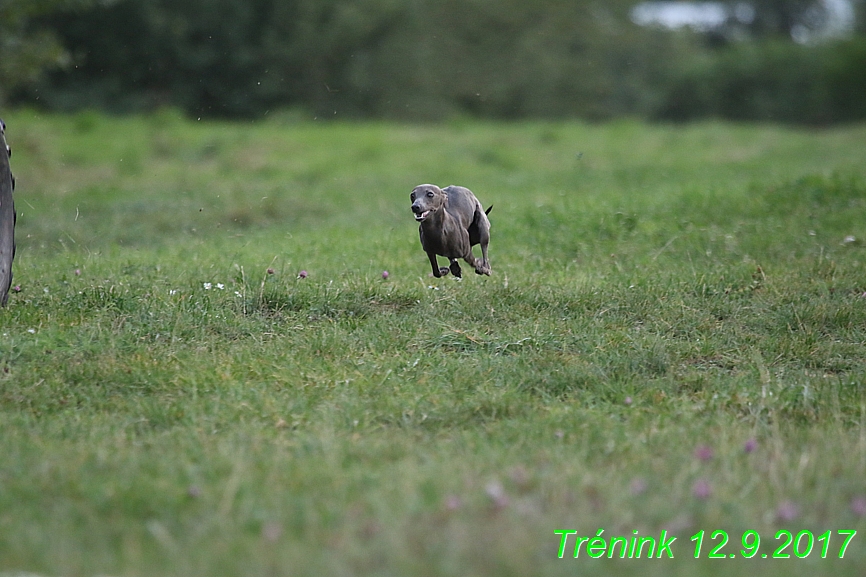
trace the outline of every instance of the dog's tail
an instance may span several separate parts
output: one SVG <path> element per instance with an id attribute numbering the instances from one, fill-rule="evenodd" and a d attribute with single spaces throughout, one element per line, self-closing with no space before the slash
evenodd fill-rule
<path id="1" fill-rule="evenodd" d="M 485 214 L 488 216 L 493 207 L 493 205 L 491 205 L 487 210 L 486 208 Z"/>

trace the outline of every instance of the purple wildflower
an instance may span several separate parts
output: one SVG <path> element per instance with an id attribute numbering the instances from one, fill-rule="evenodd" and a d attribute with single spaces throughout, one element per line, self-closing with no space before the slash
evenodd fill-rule
<path id="1" fill-rule="evenodd" d="M 281 536 L 283 532 L 283 528 L 279 523 L 273 522 L 267 522 L 262 528 L 262 536 L 267 542 L 273 543 L 277 541 Z"/>
<path id="2" fill-rule="evenodd" d="M 862 496 L 858 496 L 852 499 L 850 507 L 852 512 L 859 517 L 866 516 L 866 497 Z"/>
<path id="3" fill-rule="evenodd" d="M 698 479 L 694 484 L 692 488 L 692 492 L 693 496 L 699 499 L 704 500 L 709 498 L 712 494 L 712 487 L 709 482 L 705 479 Z"/>
<path id="4" fill-rule="evenodd" d="M 706 462 L 712 460 L 714 453 L 713 449 L 708 445 L 699 445 L 695 450 L 694 455 L 698 460 Z"/>
<path id="5" fill-rule="evenodd" d="M 647 482 L 642 478 L 639 477 L 632 480 L 630 484 L 630 490 L 632 495 L 637 496 L 643 494 L 646 490 L 648 486 Z"/>
<path id="6" fill-rule="evenodd" d="M 461 508 L 463 504 L 459 496 L 453 494 L 446 497 L 445 502 L 445 509 L 448 511 L 455 511 Z"/>
<path id="7" fill-rule="evenodd" d="M 780 503 L 776 511 L 776 516 L 779 521 L 788 522 L 792 521 L 799 516 L 799 508 L 795 503 L 789 500 L 787 500 Z"/>

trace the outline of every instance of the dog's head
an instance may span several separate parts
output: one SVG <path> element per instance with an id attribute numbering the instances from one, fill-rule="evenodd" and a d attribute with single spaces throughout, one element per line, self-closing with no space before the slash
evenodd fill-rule
<path id="1" fill-rule="evenodd" d="M 447 198 L 447 195 L 437 186 L 430 184 L 422 184 L 414 188 L 410 196 L 412 203 L 411 208 L 415 216 L 415 221 L 422 222 L 426 219 L 434 212 L 445 206 Z"/>

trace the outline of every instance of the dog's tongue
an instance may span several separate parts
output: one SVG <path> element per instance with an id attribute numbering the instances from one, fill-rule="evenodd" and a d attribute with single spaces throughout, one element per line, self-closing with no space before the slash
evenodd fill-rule
<path id="1" fill-rule="evenodd" d="M 431 210 L 427 210 L 422 213 L 418 214 L 415 215 L 415 219 L 419 221 L 423 220 L 424 219 L 429 215 L 430 211 Z"/>

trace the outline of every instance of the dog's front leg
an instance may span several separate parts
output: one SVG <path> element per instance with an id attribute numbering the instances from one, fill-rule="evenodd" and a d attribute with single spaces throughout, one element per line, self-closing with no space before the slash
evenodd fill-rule
<path id="1" fill-rule="evenodd" d="M 428 257 L 430 261 L 434 277 L 439 278 L 448 274 L 450 269 L 446 267 L 439 267 L 436 256 L 435 252 L 427 252 Z"/>
<path id="2" fill-rule="evenodd" d="M 462 272 L 459 264 L 456 259 L 450 259 L 450 270 L 453 275 L 458 278 L 462 278 Z"/>

